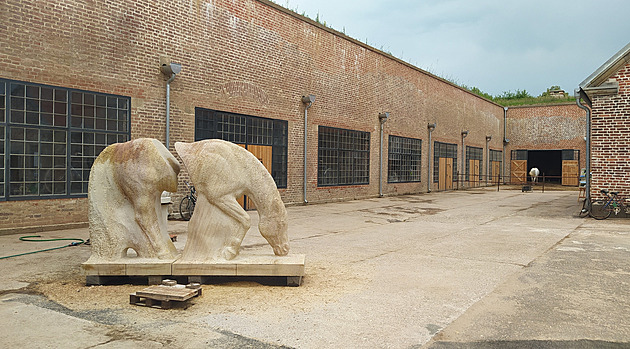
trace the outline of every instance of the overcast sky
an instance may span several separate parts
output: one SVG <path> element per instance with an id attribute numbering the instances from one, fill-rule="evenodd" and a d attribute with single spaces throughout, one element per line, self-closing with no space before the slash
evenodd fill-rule
<path id="1" fill-rule="evenodd" d="M 320 22 L 370 45 L 427 71 L 460 84 L 478 88 L 495 96 L 505 91 L 525 90 L 536 97 L 553 85 L 558 85 L 571 94 L 578 85 L 630 41 L 630 0 L 520 0 L 274 0 L 278 4 L 314 19 L 319 15 Z"/>

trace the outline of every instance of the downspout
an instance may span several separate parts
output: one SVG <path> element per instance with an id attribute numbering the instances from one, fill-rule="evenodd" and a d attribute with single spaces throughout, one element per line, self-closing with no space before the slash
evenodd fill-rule
<path id="1" fill-rule="evenodd" d="M 165 144 L 168 150 L 170 143 L 170 84 L 175 78 L 176 74 L 174 72 L 166 82 L 166 129 Z"/>
<path id="2" fill-rule="evenodd" d="M 465 130 L 461 132 L 462 140 L 462 157 L 461 155 L 462 161 L 461 166 L 459 171 L 461 174 L 458 179 L 458 180 L 461 184 L 462 187 L 464 187 L 464 179 L 467 174 L 465 171 L 466 163 L 466 154 L 465 139 L 467 136 L 469 132 L 468 130 Z"/>
<path id="3" fill-rule="evenodd" d="M 492 136 L 486 136 L 486 160 L 484 166 L 485 164 L 485 183 L 486 187 L 488 185 L 489 169 L 490 160 L 489 157 L 490 152 L 489 151 L 489 144 L 492 138 Z"/>
<path id="4" fill-rule="evenodd" d="M 427 181 L 427 192 L 430 193 L 431 191 L 431 185 L 433 178 L 431 174 L 431 164 L 433 157 L 431 154 L 432 137 L 432 133 L 433 131 L 436 127 L 436 123 L 432 123 L 427 125 L 429 132 L 428 153 L 427 160 L 428 158 L 428 163 L 427 170 L 428 168 Z"/>
<path id="5" fill-rule="evenodd" d="M 591 179 L 590 172 L 591 174 L 591 156 L 590 152 L 591 146 L 591 112 L 589 108 L 583 105 L 582 105 L 580 101 L 584 92 L 581 88 L 574 90 L 576 101 L 578 107 L 586 111 L 586 161 L 586 189 L 585 187 L 586 196 L 585 201 L 586 199 L 589 204 L 591 197 L 590 193 Z"/>
<path id="6" fill-rule="evenodd" d="M 166 64 L 165 62 L 160 68 L 163 74 L 169 78 L 166 82 L 166 121 L 165 144 L 166 148 L 168 149 L 170 145 L 170 86 L 171 82 L 176 78 L 176 74 L 180 73 L 182 68 L 181 64 L 176 63 L 172 63 Z"/>
<path id="7" fill-rule="evenodd" d="M 506 164 L 506 151 L 509 140 L 507 137 L 507 117 L 508 107 L 504 107 L 504 126 L 503 141 L 502 162 L 502 172 L 501 174 L 503 178 L 503 183 L 506 184 L 506 172 L 505 168 Z"/>
<path id="8" fill-rule="evenodd" d="M 380 140 L 379 163 L 379 197 L 383 197 L 383 188 L 382 181 L 383 173 L 382 175 L 383 165 L 383 138 L 384 124 L 387 120 L 389 116 L 389 112 L 385 112 L 383 113 L 379 113 L 380 131 Z"/>
<path id="9" fill-rule="evenodd" d="M 308 132 L 308 110 L 312 105 L 315 100 L 315 96 L 311 94 L 308 95 L 301 98 L 302 103 L 306 104 L 304 112 L 304 153 L 303 158 L 304 156 L 303 171 L 303 203 L 306 204 L 308 203 L 307 196 L 307 169 L 308 149 L 307 145 L 308 135 L 307 130 Z"/>

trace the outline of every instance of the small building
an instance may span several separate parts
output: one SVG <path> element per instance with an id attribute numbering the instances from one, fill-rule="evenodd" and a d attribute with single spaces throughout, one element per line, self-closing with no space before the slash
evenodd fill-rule
<path id="1" fill-rule="evenodd" d="M 558 183 L 567 186 L 578 186 L 580 170 L 586 166 L 586 113 L 574 103 L 564 103 L 562 104 L 546 104 L 511 107 L 507 108 L 506 135 L 509 141 L 506 147 L 506 156 L 509 160 L 509 169 L 506 175 L 510 182 L 515 184 L 527 182 L 529 169 L 536 167 L 546 182 Z"/>
<path id="2" fill-rule="evenodd" d="M 590 138 L 591 146 L 591 178 L 590 195 L 599 197 L 599 190 L 606 189 L 619 192 L 626 196 L 630 195 L 630 42 L 594 72 L 579 85 L 579 94 L 591 110 Z"/>

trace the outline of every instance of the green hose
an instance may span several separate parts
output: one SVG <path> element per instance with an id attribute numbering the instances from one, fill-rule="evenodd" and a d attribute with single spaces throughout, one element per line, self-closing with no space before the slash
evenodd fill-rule
<path id="1" fill-rule="evenodd" d="M 60 249 L 67 247 L 73 246 L 77 246 L 85 243 L 84 239 L 70 238 L 64 238 L 42 239 L 32 239 L 35 238 L 41 238 L 41 235 L 34 235 L 30 236 L 24 236 L 19 238 L 20 241 L 31 242 L 39 242 L 62 241 L 75 241 L 67 245 L 45 249 L 29 252 L 18 254 L 8 256 L 0 257 L 0 259 L 5 259 L 20 256 L 42 252 L 55 250 Z"/>

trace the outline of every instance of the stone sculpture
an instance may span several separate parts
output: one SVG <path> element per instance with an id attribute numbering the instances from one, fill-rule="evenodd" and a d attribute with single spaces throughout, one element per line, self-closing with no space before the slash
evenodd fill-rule
<path id="1" fill-rule="evenodd" d="M 177 176 L 180 170 L 179 161 L 156 139 L 140 138 L 124 143 L 111 144 L 96 159 L 91 170 L 88 192 L 90 232 L 90 239 L 93 253 L 87 263 L 114 262 L 128 262 L 127 252 L 131 247 L 140 259 L 175 260 L 179 255 L 168 235 L 166 218 L 161 211 L 161 191 L 177 192 Z"/>
<path id="2" fill-rule="evenodd" d="M 272 247 L 275 254 L 279 256 L 287 255 L 289 250 L 287 231 L 287 213 L 274 181 L 262 163 L 251 153 L 242 147 L 226 141 L 214 139 L 190 143 L 176 142 L 175 147 L 197 189 L 198 199 L 194 213 L 188 225 L 188 237 L 180 262 L 200 262 L 224 259 L 231 260 L 238 255 L 243 238 L 250 227 L 250 217 L 236 200 L 243 195 L 247 195 L 255 204 L 259 215 L 259 231 Z"/>

